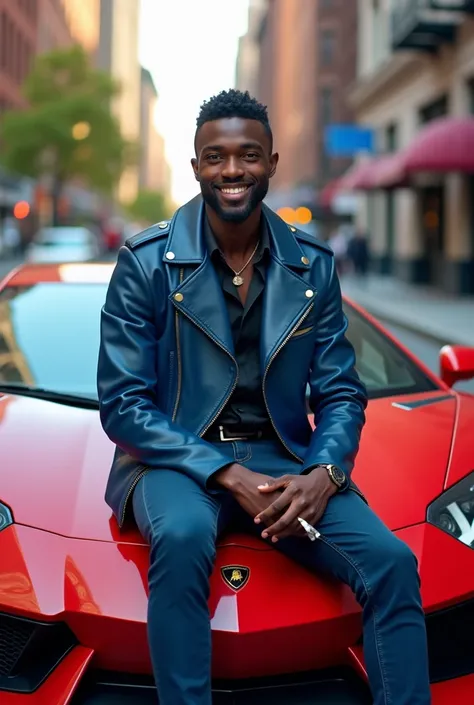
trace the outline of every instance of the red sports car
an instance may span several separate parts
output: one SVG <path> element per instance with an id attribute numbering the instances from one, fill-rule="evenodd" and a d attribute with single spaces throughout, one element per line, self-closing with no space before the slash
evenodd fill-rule
<path id="1" fill-rule="evenodd" d="M 103 497 L 114 448 L 101 429 L 97 408 L 96 379 L 100 311 L 113 264 L 26 265 L 11 273 L 0 287 L 0 705 L 138 705 L 156 703 L 146 639 L 148 549 L 133 526 L 121 533 Z M 441 350 L 441 377 L 437 378 L 360 308 L 346 300 L 350 338 L 357 352 L 359 371 L 370 393 L 369 414 L 353 476 L 374 509 L 418 555 L 428 630 L 433 700 L 434 705 L 472 705 L 474 698 L 474 397 L 452 390 L 455 381 L 474 377 L 474 349 L 450 347 Z M 210 610 L 213 627 L 215 704 L 360 705 L 371 702 L 362 655 L 360 610 L 348 588 L 332 580 L 310 574 L 258 539 L 231 533 L 220 540 L 212 583 Z"/>

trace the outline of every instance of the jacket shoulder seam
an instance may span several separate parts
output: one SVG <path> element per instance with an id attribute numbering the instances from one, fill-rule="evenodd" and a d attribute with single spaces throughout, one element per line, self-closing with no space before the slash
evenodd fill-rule
<path id="1" fill-rule="evenodd" d="M 168 236 L 170 227 L 169 221 L 163 221 L 154 225 L 132 236 L 125 241 L 125 245 L 132 250 L 145 243 Z"/>
<path id="2" fill-rule="evenodd" d="M 307 244 L 312 245 L 327 252 L 330 256 L 335 254 L 329 245 L 323 241 L 313 236 L 303 232 L 297 229 L 296 232 L 293 233 L 297 239 L 302 241 Z"/>

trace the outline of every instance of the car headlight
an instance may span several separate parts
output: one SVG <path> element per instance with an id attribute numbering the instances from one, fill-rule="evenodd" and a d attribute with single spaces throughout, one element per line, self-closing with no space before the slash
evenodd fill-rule
<path id="1" fill-rule="evenodd" d="M 13 524 L 13 517 L 11 512 L 9 508 L 5 505 L 0 502 L 0 531 Z"/>
<path id="2" fill-rule="evenodd" d="M 428 507 L 427 516 L 427 521 L 474 549 L 474 471 L 446 491 Z"/>

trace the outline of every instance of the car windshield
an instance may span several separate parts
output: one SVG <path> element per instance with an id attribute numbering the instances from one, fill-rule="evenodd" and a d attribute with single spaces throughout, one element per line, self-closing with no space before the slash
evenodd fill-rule
<path id="1" fill-rule="evenodd" d="M 437 385 L 397 346 L 374 326 L 350 304 L 344 303 L 344 310 L 348 320 L 348 327 L 347 336 L 354 347 L 356 354 L 356 364 L 357 370 L 368 391 L 369 398 L 376 398 L 401 394 L 410 394 L 431 391 L 437 389 Z"/>
<path id="2" fill-rule="evenodd" d="M 35 244 L 40 245 L 57 246 L 84 245 L 88 243 L 90 239 L 88 231 L 82 228 L 46 228 L 39 232 L 37 237 L 35 239 Z"/>
<path id="3" fill-rule="evenodd" d="M 100 336 L 100 311 L 106 296 L 107 285 L 96 283 L 64 283 L 50 282 L 24 287 L 8 287 L 0 293 L 0 383 L 12 383 L 50 390 L 57 393 L 82 396 L 97 400 L 96 379 L 97 362 Z M 435 384 L 403 353 L 351 306 L 345 303 L 345 311 L 349 321 L 348 336 L 356 350 L 358 371 L 372 398 L 404 393 L 424 392 L 436 388 Z"/>

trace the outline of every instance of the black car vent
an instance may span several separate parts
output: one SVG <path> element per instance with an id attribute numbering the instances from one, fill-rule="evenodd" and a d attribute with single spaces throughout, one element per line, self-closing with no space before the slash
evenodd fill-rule
<path id="1" fill-rule="evenodd" d="M 0 613 L 0 691 L 14 692 L 27 694 L 35 691 L 64 657 L 77 643 L 73 634 L 63 622 L 44 623 Z"/>
<path id="2" fill-rule="evenodd" d="M 430 675 L 431 682 L 437 682 L 460 677 L 474 673 L 474 652 L 473 645 L 474 623 L 474 601 L 471 600 L 454 606 L 450 608 L 426 615 L 426 623 L 428 640 Z"/>

